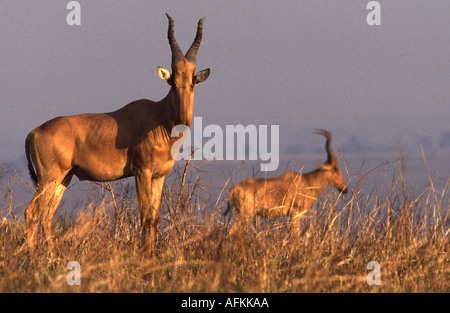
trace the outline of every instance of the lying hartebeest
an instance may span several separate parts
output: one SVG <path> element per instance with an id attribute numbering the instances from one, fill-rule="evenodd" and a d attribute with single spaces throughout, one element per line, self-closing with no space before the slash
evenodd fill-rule
<path id="1" fill-rule="evenodd" d="M 63 194 L 75 174 L 80 180 L 87 180 L 104 182 L 134 176 L 135 180 L 143 235 L 143 247 L 152 251 L 157 239 L 160 210 L 161 194 L 165 176 L 172 168 L 175 161 L 171 153 L 172 144 L 182 137 L 171 137 L 172 128 L 178 124 L 191 126 L 193 115 L 194 87 L 208 78 L 210 70 L 206 69 L 195 75 L 197 53 L 202 37 L 204 17 L 199 20 L 195 39 L 187 53 L 183 54 L 174 36 L 174 20 L 167 14 L 169 20 L 168 39 L 172 54 L 172 74 L 166 68 L 158 67 L 159 76 L 172 87 L 166 97 L 158 102 L 143 99 L 133 102 L 114 112 L 101 114 L 85 114 L 73 116 L 57 117 L 36 128 L 27 136 L 25 146 L 30 174 L 37 187 L 36 193 L 25 212 L 29 248 L 34 251 L 36 240 L 36 235 L 39 224 L 41 224 L 50 246 L 52 252 L 56 252 L 51 226 L 54 214 Z"/>
<path id="2" fill-rule="evenodd" d="M 326 137 L 326 149 L 328 157 L 326 162 L 310 173 L 301 174 L 294 172 L 289 172 L 275 178 L 263 179 L 252 179 L 246 180 L 234 186 L 230 192 L 230 199 L 228 203 L 228 207 L 225 213 L 226 216 L 234 205 L 239 215 L 238 219 L 231 229 L 231 233 L 235 232 L 239 229 L 245 229 L 249 221 L 256 215 L 262 217 L 269 218 L 283 216 L 289 216 L 291 220 L 291 227 L 296 224 L 295 220 L 299 219 L 312 205 L 317 198 L 322 194 L 325 188 L 329 185 L 333 186 L 343 193 L 347 193 L 347 185 L 338 165 L 336 156 L 333 152 L 331 146 L 331 132 L 317 128 L 314 133 L 320 134 Z"/>

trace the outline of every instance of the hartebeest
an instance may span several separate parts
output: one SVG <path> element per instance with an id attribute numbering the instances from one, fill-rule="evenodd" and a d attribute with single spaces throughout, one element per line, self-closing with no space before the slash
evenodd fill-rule
<path id="1" fill-rule="evenodd" d="M 315 133 L 320 134 L 326 137 L 326 149 L 328 157 L 326 162 L 313 171 L 308 173 L 302 174 L 295 172 L 288 172 L 278 177 L 274 178 L 262 179 L 264 178 L 246 180 L 234 186 L 230 192 L 230 198 L 228 202 L 228 208 L 224 214 L 227 215 L 234 206 L 239 216 L 232 228 L 231 233 L 235 232 L 239 229 L 245 229 L 250 219 L 256 216 L 268 218 L 283 216 L 289 216 L 291 220 L 291 228 L 296 224 L 295 220 L 299 219 L 312 205 L 317 198 L 322 194 L 325 188 L 329 185 L 333 186 L 343 193 L 347 193 L 347 186 L 344 178 L 338 165 L 336 156 L 333 152 L 331 146 L 331 132 L 316 128 Z"/>
<path id="2" fill-rule="evenodd" d="M 134 176 L 136 185 L 144 249 L 152 251 L 157 239 L 162 188 L 165 176 L 172 168 L 175 161 L 171 154 L 172 144 L 181 137 L 170 137 L 173 127 L 180 124 L 190 127 L 193 116 L 194 86 L 206 80 L 210 72 L 209 68 L 195 74 L 197 53 L 202 37 L 204 17 L 199 20 L 195 39 L 187 53 L 183 54 L 174 36 L 174 20 L 166 14 L 169 20 L 168 39 L 172 54 L 172 74 L 166 68 L 158 67 L 158 75 L 172 87 L 165 98 L 158 102 L 143 99 L 132 102 L 117 111 L 101 114 L 87 114 L 59 117 L 53 119 L 34 129 L 26 138 L 25 146 L 30 174 L 37 188 L 35 195 L 25 212 L 29 247 L 34 251 L 38 227 L 41 223 L 52 252 L 56 252 L 51 226 L 54 214 L 63 194 L 74 175 L 83 180 L 104 182 Z"/>

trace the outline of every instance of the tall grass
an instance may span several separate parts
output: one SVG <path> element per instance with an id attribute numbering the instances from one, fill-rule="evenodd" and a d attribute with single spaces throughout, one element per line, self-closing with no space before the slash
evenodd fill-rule
<path id="1" fill-rule="evenodd" d="M 436 190 L 432 177 L 427 189 L 416 195 L 406 180 L 402 161 L 398 173 L 393 179 L 391 189 L 366 191 L 361 187 L 365 183 L 357 179 L 349 182 L 350 190 L 344 197 L 329 188 L 301 222 L 299 233 L 291 236 L 287 232 L 288 219 L 258 220 L 256 229 L 250 228 L 239 236 L 227 236 L 234 218 L 222 216 L 228 185 L 218 187 L 219 198 L 208 198 L 206 186 L 202 184 L 203 170 L 200 164 L 181 164 L 174 168 L 170 183 L 165 186 L 162 202 L 160 235 L 156 255 L 150 258 L 141 250 L 140 227 L 133 187 L 126 181 L 109 184 L 92 184 L 95 197 L 80 209 L 75 216 L 64 216 L 53 222 L 59 259 L 52 259 L 47 251 L 47 245 L 42 235 L 35 255 L 30 255 L 26 249 L 21 249 L 26 237 L 25 225 L 16 212 L 9 186 L 2 178 L 1 190 L 4 201 L 1 208 L 4 217 L 0 221 L 0 292 L 450 292 L 449 195 L 450 182 L 441 190 Z M 81 285 L 68 285 L 66 279 L 70 271 L 66 268 L 69 261 L 78 261 L 81 267 Z M 367 280 L 369 261 L 378 261 L 381 271 L 381 285 L 368 285 Z"/>

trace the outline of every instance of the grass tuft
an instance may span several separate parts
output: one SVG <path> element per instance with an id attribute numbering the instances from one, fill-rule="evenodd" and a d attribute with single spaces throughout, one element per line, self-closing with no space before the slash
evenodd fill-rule
<path id="1" fill-rule="evenodd" d="M 42 235 L 35 255 L 30 255 L 26 249 L 19 250 L 25 242 L 26 230 L 23 221 L 16 217 L 8 184 L 1 184 L 6 201 L 1 205 L 5 217 L 0 219 L 0 292 L 422 292 L 450 292 L 449 189 L 450 181 L 442 191 L 436 190 L 431 177 L 429 188 L 417 195 L 409 187 L 399 165 L 400 174 L 386 193 L 376 190 L 365 192 L 360 181 L 348 183 L 353 187 L 345 197 L 329 189 L 301 222 L 299 235 L 290 236 L 287 232 L 289 220 L 283 218 L 257 221 L 258 227 L 235 237 L 227 235 L 233 219 L 223 217 L 225 191 L 220 199 L 202 202 L 204 187 L 201 182 L 202 169 L 189 164 L 185 166 L 177 166 L 171 174 L 174 182 L 166 185 L 163 195 L 158 249 L 155 257 L 149 258 L 141 249 L 140 228 L 133 188 L 124 180 L 115 184 L 93 184 L 99 195 L 79 210 L 74 218 L 65 216 L 54 222 L 54 232 L 59 259 L 51 259 Z M 367 280 L 369 261 L 379 262 L 381 271 L 381 285 L 368 285 Z M 71 261 L 77 261 L 81 267 L 81 285 L 69 285 L 66 278 L 71 270 L 66 265 Z"/>

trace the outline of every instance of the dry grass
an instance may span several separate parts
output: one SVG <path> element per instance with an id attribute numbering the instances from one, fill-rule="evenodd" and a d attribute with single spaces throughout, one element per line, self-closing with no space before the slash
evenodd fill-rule
<path id="1" fill-rule="evenodd" d="M 222 216 L 223 203 L 217 199 L 202 207 L 201 169 L 190 166 L 186 176 L 185 167 L 177 167 L 172 174 L 174 183 L 166 185 L 161 216 L 161 235 L 156 256 L 150 259 L 141 251 L 140 229 L 136 212 L 136 204 L 127 182 L 121 182 L 116 185 L 95 185 L 99 196 L 79 211 L 75 221 L 68 217 L 55 221 L 54 228 L 59 259 L 50 259 L 43 237 L 35 256 L 29 255 L 26 249 L 19 251 L 26 237 L 25 226 L 14 214 L 13 201 L 5 201 L 1 210 L 9 217 L 0 219 L 0 292 L 322 292 L 450 292 L 449 195 L 449 184 L 441 191 L 435 190 L 432 180 L 427 191 L 417 195 L 409 189 L 402 174 L 393 181 L 391 190 L 366 193 L 359 189 L 360 182 L 350 182 L 353 187 L 345 197 L 329 190 L 301 223 L 300 234 L 295 239 L 286 234 L 286 219 L 258 220 L 259 227 L 234 237 L 227 236 L 231 221 Z M 381 285 L 367 285 L 366 278 L 369 272 L 366 266 L 370 261 L 378 261 L 381 267 Z M 81 264 L 81 285 L 67 285 L 66 277 L 70 271 L 66 267 L 71 260 Z M 8 184 L 2 184 L 3 195 L 8 200 Z"/>

